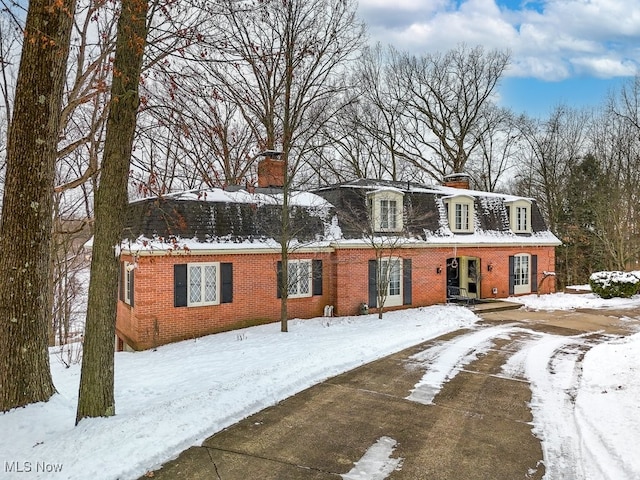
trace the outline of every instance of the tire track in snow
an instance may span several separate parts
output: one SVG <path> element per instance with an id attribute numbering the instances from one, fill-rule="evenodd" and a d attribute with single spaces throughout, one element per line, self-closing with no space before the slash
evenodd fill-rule
<path id="1" fill-rule="evenodd" d="M 422 368 L 427 368 L 422 378 L 411 391 L 406 399 L 426 405 L 432 404 L 434 398 L 440 391 L 445 383 L 453 378 L 469 364 L 488 351 L 494 346 L 494 340 L 508 338 L 516 331 L 522 329 L 513 324 L 491 327 L 481 327 L 476 331 L 460 336 L 429 348 L 410 357 L 410 364 Z"/>
<path id="2" fill-rule="evenodd" d="M 503 367 L 503 374 L 516 378 L 524 376 L 531 384 L 532 397 L 530 406 L 533 416 L 533 432 L 542 441 L 545 469 L 545 480 L 557 480 L 566 478 L 577 479 L 585 479 L 584 461 L 590 450 L 585 441 L 584 421 L 578 418 L 579 412 L 576 411 L 576 398 L 582 375 L 582 361 L 591 348 L 602 342 L 604 335 L 589 333 L 570 337 L 547 334 L 542 334 L 511 357 Z M 591 441 L 598 436 L 592 433 L 588 435 Z"/>

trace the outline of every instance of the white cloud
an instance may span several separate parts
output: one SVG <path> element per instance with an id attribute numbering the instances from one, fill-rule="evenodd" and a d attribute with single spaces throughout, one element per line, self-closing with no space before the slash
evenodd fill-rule
<path id="1" fill-rule="evenodd" d="M 360 3 L 364 19 L 369 23 L 371 38 L 384 44 L 390 43 L 401 49 L 418 53 L 446 51 L 463 42 L 472 45 L 482 45 L 487 48 L 511 49 L 513 66 L 509 71 L 509 75 L 534 77 L 547 80 L 557 80 L 576 75 L 590 74 L 602 78 L 635 75 L 640 64 L 640 51 L 635 47 L 640 41 L 640 0 L 549 0 L 535 3 L 523 2 L 520 10 L 510 10 L 499 0 L 463 0 L 458 7 L 457 2 L 441 0 L 365 0 Z"/>
<path id="2" fill-rule="evenodd" d="M 619 77 L 626 76 L 633 76 L 637 71 L 637 64 L 630 61 L 625 61 L 615 58 L 606 58 L 578 57 L 571 60 L 572 64 L 582 71 L 581 73 L 601 78 Z"/>

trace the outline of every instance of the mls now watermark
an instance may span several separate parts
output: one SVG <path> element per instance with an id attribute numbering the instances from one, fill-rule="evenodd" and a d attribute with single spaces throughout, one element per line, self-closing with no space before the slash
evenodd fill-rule
<path id="1" fill-rule="evenodd" d="M 10 462 L 5 460 L 4 465 L 4 473 L 58 473 L 62 472 L 63 464 L 59 463 L 52 463 L 41 461 L 32 462 L 30 461 L 14 461 Z"/>

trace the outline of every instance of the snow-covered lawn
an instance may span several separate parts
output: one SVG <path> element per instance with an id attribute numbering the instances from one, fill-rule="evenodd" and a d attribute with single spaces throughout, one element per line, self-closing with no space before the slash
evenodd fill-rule
<path id="1" fill-rule="evenodd" d="M 459 328 L 474 328 L 478 318 L 466 307 L 436 306 L 387 313 L 382 321 L 374 315 L 290 321 L 290 333 L 280 334 L 278 324 L 255 327 L 161 347 L 154 351 L 116 354 L 116 417 L 84 420 L 77 428 L 74 424 L 80 370 L 78 364 L 66 368 L 52 353 L 52 372 L 58 393 L 48 403 L 32 405 L 0 415 L 0 478 L 135 479 L 188 447 L 247 416 L 336 374 Z M 534 432 L 544 441 L 545 465 L 553 465 L 562 440 L 553 435 L 559 425 L 573 429 L 563 433 L 581 438 L 577 445 L 561 443 L 573 460 L 581 463 L 580 472 L 585 479 L 616 478 L 640 478 L 640 457 L 631 449 L 640 442 L 640 376 L 637 369 L 640 364 L 640 335 L 617 339 L 589 350 L 584 360 L 583 371 L 575 388 L 575 409 L 549 394 L 568 377 L 556 379 L 546 370 L 549 359 L 539 352 L 554 352 L 557 345 L 580 345 L 581 338 L 538 334 L 521 350 L 507 367 L 511 373 L 529 377 L 533 387 Z M 556 295 L 545 297 L 547 304 L 562 308 L 567 302 L 590 301 L 590 307 L 620 307 L 619 300 L 596 301 L 593 295 Z M 464 348 L 458 348 L 463 363 L 473 357 L 474 344 L 486 349 L 487 334 L 472 334 Z M 456 360 L 445 354 L 440 370 L 453 371 Z M 542 297 L 530 296 L 517 299 L 534 309 Z M 378 449 L 388 458 L 393 440 L 383 440 Z M 436 390 L 451 377 L 441 374 L 430 387 Z M 640 306 L 640 298 L 635 298 L 625 306 Z M 495 334 L 507 334 L 508 326 Z M 548 474 L 546 480 L 561 480 Z"/>

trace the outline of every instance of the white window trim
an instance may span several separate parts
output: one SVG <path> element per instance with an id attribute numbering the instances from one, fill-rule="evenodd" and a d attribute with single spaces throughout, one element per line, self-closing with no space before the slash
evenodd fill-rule
<path id="1" fill-rule="evenodd" d="M 475 206 L 473 197 L 465 195 L 459 195 L 454 197 L 449 197 L 444 200 L 448 207 L 448 221 L 450 230 L 455 233 L 474 233 Z M 468 223 L 467 228 L 456 228 L 456 211 L 458 205 L 466 205 L 468 210 Z"/>
<path id="2" fill-rule="evenodd" d="M 311 297 L 313 292 L 313 286 L 312 282 L 313 278 L 312 263 L 312 259 L 303 259 L 299 260 L 288 260 L 288 270 L 289 268 L 288 277 L 288 298 L 302 298 Z M 291 292 L 292 283 L 291 270 L 294 265 L 295 265 L 299 272 L 300 264 L 307 264 L 308 278 L 297 278 L 295 283 L 296 287 L 296 293 Z M 300 293 L 301 289 L 300 286 L 305 283 L 307 287 L 307 292 Z"/>
<path id="3" fill-rule="evenodd" d="M 509 221 L 511 230 L 515 233 L 531 233 L 531 202 L 525 199 L 521 199 L 508 203 L 510 216 Z M 520 228 L 521 226 L 518 222 L 518 209 L 525 209 L 526 213 L 526 220 L 524 228 Z"/>
<path id="4" fill-rule="evenodd" d="M 524 294 L 531 293 L 531 255 L 527 254 L 518 254 L 514 256 L 514 294 Z M 526 273 L 523 277 L 522 273 L 518 274 L 521 270 L 522 264 L 526 257 Z"/>
<path id="5" fill-rule="evenodd" d="M 404 193 L 398 190 L 385 189 L 368 193 L 369 198 L 370 212 L 372 227 L 374 232 L 401 232 L 403 229 L 403 199 Z M 395 216 L 388 225 L 383 227 L 382 206 L 382 201 L 391 202 L 395 202 Z M 391 220 L 389 217 L 387 220 Z"/>
<path id="6" fill-rule="evenodd" d="M 220 262 L 196 262 L 196 263 L 187 263 L 187 306 L 191 307 L 213 305 L 219 305 L 220 303 L 221 286 L 220 269 Z M 191 300 L 191 283 L 192 267 L 201 267 L 201 279 L 200 283 L 201 293 L 201 299 L 203 299 L 205 295 L 204 271 L 207 266 L 216 266 L 216 281 L 215 300 L 211 301 L 206 301 L 202 300 L 196 302 Z"/>
<path id="7" fill-rule="evenodd" d="M 124 261 L 124 279 L 123 277 L 124 284 L 123 288 L 124 293 L 123 300 L 127 305 L 131 305 L 131 289 L 130 291 L 131 283 L 131 277 L 134 273 L 133 272 L 135 268 L 135 263 Z"/>
<path id="8" fill-rule="evenodd" d="M 390 275 L 392 269 L 383 269 L 383 263 L 392 262 L 397 262 L 398 266 L 398 278 L 399 286 L 398 293 L 393 295 L 390 293 L 391 283 L 391 278 L 382 279 L 386 287 L 386 295 L 384 303 L 385 307 L 402 306 L 403 304 L 403 260 L 398 257 L 388 257 L 386 258 L 382 258 L 378 260 L 378 270 L 380 276 L 385 274 Z"/>

